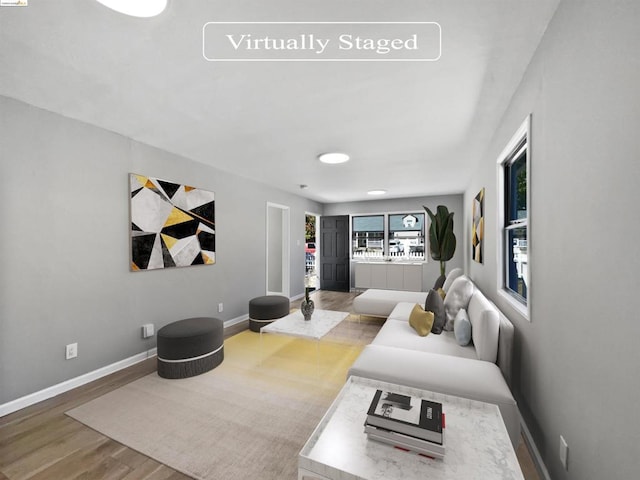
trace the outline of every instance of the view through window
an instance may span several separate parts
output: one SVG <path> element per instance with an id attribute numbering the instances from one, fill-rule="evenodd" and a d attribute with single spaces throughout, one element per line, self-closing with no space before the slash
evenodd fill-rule
<path id="1" fill-rule="evenodd" d="M 425 245 L 424 236 L 424 225 L 425 213 L 416 213 L 414 214 L 393 214 L 389 215 L 389 255 L 393 256 L 412 257 L 424 258 L 424 249 Z"/>
<path id="2" fill-rule="evenodd" d="M 526 128 L 517 139 L 515 146 L 503 161 L 504 185 L 504 228 L 503 232 L 504 272 L 504 288 L 518 300 L 526 305 L 528 297 L 529 274 L 528 267 L 528 215 L 527 196 L 528 188 L 527 165 L 528 154 Z"/>
<path id="3" fill-rule="evenodd" d="M 306 214 L 305 217 L 305 285 L 315 290 L 319 288 L 319 281 L 317 265 L 317 256 L 319 252 L 316 236 L 317 236 L 316 232 L 318 220 L 316 215 L 312 214 Z"/>
<path id="4" fill-rule="evenodd" d="M 356 216 L 352 217 L 352 252 L 353 256 L 371 256 L 375 257 L 384 255 L 384 215 L 370 215 L 368 216 Z"/>
<path id="5" fill-rule="evenodd" d="M 424 227 L 425 213 L 398 213 L 388 214 L 352 216 L 352 258 L 377 259 L 412 258 L 420 260 L 424 259 L 425 242 Z"/>

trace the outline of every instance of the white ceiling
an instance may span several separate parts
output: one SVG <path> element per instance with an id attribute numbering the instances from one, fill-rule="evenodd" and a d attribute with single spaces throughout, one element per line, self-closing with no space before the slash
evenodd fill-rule
<path id="1" fill-rule="evenodd" d="M 30 0 L 27 7 L 0 7 L 0 94 L 110 130 L 168 151 L 326 203 L 368 199 L 367 190 L 386 189 L 389 197 L 416 196 L 463 192 L 478 157 L 482 155 L 560 0 L 439 0 L 435 1 L 329 0 L 170 0 L 168 8 L 160 17 L 141 19 L 122 16 L 91 0 Z M 202 55 L 202 27 L 208 21 L 434 21 L 442 26 L 442 56 L 437 62 L 207 62 Z M 349 153 L 352 159 L 348 164 L 333 166 L 319 164 L 316 155 L 333 149 Z"/>

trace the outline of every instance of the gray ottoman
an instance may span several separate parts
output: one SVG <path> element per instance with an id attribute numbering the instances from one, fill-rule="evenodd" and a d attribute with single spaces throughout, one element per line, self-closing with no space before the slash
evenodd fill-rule
<path id="1" fill-rule="evenodd" d="M 279 318 L 282 318 L 290 313 L 290 303 L 288 297 L 272 295 L 253 298 L 249 303 L 249 327 L 252 332 L 260 332 L 260 328 L 270 323 Z"/>
<path id="2" fill-rule="evenodd" d="M 172 379 L 185 378 L 201 374 L 214 368 L 222 362 L 224 357 L 223 332 L 223 323 L 221 319 L 206 317 L 200 317 L 181 320 L 166 325 L 157 331 L 157 370 L 160 377 Z"/>

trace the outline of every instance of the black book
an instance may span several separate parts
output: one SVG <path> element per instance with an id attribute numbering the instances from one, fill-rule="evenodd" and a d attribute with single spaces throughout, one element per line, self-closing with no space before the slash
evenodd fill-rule
<path id="1" fill-rule="evenodd" d="M 439 444 L 397 432 L 384 429 L 365 423 L 364 431 L 370 439 L 382 442 L 404 450 L 409 450 L 436 458 L 443 458 L 445 453 L 445 448 L 444 444 Z"/>
<path id="2" fill-rule="evenodd" d="M 369 408 L 367 418 L 368 424 L 388 430 L 398 432 L 442 445 L 443 441 L 443 431 L 442 404 L 440 403 L 387 391 L 377 390 Z"/>

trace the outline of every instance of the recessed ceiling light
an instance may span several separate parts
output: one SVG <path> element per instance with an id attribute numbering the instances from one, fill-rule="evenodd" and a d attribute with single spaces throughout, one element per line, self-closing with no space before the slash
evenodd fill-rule
<path id="1" fill-rule="evenodd" d="M 158 15 L 164 11 L 167 4 L 167 0 L 97 0 L 98 2 L 111 9 L 124 14 L 137 17 L 152 17 Z"/>
<path id="2" fill-rule="evenodd" d="M 383 190 L 379 189 L 377 190 L 373 190 L 366 192 L 370 195 L 382 195 L 386 194 L 386 190 Z"/>
<path id="3" fill-rule="evenodd" d="M 338 164 L 343 163 L 348 161 L 350 157 L 347 154 L 338 152 L 334 152 L 330 153 L 324 153 L 319 155 L 318 158 L 321 162 L 329 164 Z"/>

